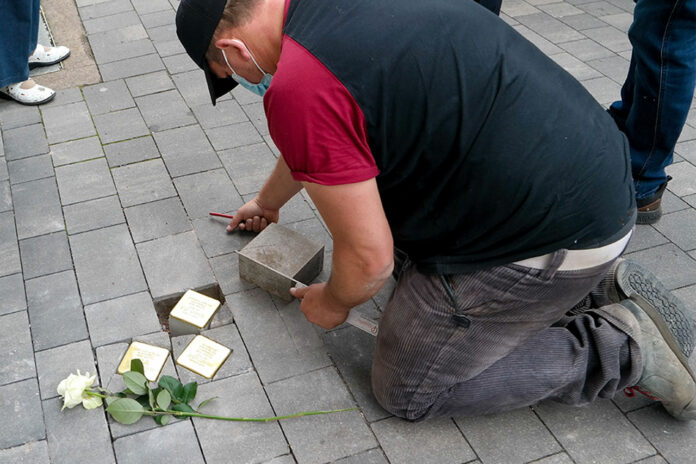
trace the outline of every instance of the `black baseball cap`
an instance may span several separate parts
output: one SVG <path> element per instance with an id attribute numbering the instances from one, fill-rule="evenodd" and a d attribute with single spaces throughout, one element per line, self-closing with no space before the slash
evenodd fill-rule
<path id="1" fill-rule="evenodd" d="M 219 78 L 211 71 L 205 56 L 216 28 L 222 16 L 227 0 L 181 0 L 176 15 L 176 21 L 177 35 L 188 54 L 199 67 L 204 71 L 213 106 L 216 102 L 216 99 L 224 95 L 236 87 L 237 83 L 232 77 Z"/>

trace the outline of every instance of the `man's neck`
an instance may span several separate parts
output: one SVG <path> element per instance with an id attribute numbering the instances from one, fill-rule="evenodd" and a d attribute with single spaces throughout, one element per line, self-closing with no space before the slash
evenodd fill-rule
<path id="1" fill-rule="evenodd" d="M 254 51 L 254 55 L 261 68 L 270 73 L 275 73 L 280 54 L 285 11 L 285 0 L 261 0 L 251 21 L 239 27 L 236 34 L 250 49 Z"/>

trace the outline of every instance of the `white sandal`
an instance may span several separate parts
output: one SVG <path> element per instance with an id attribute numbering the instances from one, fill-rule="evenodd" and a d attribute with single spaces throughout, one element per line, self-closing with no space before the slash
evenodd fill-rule
<path id="1" fill-rule="evenodd" d="M 38 44 L 31 56 L 29 56 L 28 61 L 30 69 L 42 66 L 48 66 L 59 63 L 68 57 L 71 52 L 66 46 L 48 47 Z"/>
<path id="2" fill-rule="evenodd" d="M 39 105 L 47 102 L 51 100 L 55 97 L 55 91 L 35 83 L 35 85 L 27 90 L 21 87 L 23 82 L 19 82 L 0 89 L 0 95 L 4 96 L 26 105 Z"/>

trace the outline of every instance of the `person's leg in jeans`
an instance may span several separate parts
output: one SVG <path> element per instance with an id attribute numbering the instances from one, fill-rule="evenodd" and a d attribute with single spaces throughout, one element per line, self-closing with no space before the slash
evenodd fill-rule
<path id="1" fill-rule="evenodd" d="M 637 0 L 634 12 L 634 20 L 628 33 L 633 49 L 628 75 L 621 91 L 621 101 L 614 102 L 609 110 L 620 128 L 627 136 L 630 144 L 633 176 L 638 200 L 652 199 L 668 179 L 665 169 L 672 161 L 674 147 L 683 128 L 691 103 L 696 82 L 696 0 Z M 653 222 L 659 219 L 659 213 L 642 221 L 639 213 L 639 222 Z"/>
<path id="2" fill-rule="evenodd" d="M 29 74 L 28 57 L 36 46 L 38 32 L 39 0 L 17 1 L 3 2 L 3 9 L 0 13 L 0 53 L 0 88 L 13 83 L 27 81 Z"/>
<path id="3" fill-rule="evenodd" d="M 636 329 L 635 321 L 621 308 L 602 308 L 576 316 L 562 327 L 553 326 L 565 312 L 590 292 L 603 277 L 611 263 L 593 269 L 578 271 L 556 271 L 561 259 L 548 269 L 539 270 L 513 265 L 497 267 L 490 270 L 445 277 L 422 275 L 413 266 L 404 269 L 381 321 L 373 367 L 372 381 L 374 394 L 385 409 L 401 417 L 412 420 L 443 416 L 478 415 L 526 406 L 548 398 L 571 404 L 584 404 L 599 397 L 611 397 L 619 390 L 636 383 L 642 372 L 641 357 L 633 333 Z M 456 310 L 469 323 L 455 323 L 453 316 Z"/>

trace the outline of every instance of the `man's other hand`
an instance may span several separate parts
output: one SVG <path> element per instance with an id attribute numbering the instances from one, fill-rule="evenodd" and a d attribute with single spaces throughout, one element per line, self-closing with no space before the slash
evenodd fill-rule
<path id="1" fill-rule="evenodd" d="M 292 295 L 297 298 L 302 300 L 300 307 L 303 313 L 308 321 L 325 329 L 331 329 L 343 323 L 347 318 L 351 308 L 343 305 L 338 302 L 330 295 L 326 283 L 322 283 L 300 288 L 293 288 L 290 290 Z"/>
<path id="2" fill-rule="evenodd" d="M 264 208 L 255 197 L 237 210 L 226 229 L 229 233 L 236 229 L 256 232 L 260 232 L 267 227 L 269 223 L 276 223 L 279 218 L 279 210 Z"/>

